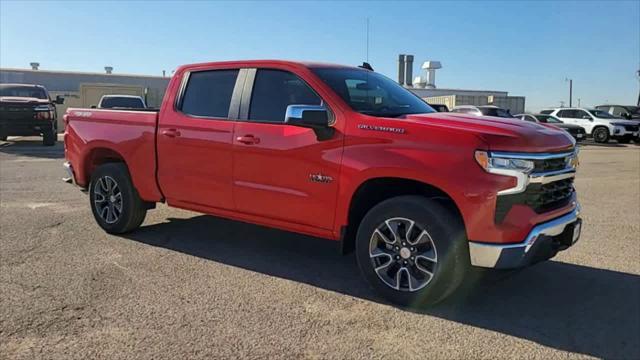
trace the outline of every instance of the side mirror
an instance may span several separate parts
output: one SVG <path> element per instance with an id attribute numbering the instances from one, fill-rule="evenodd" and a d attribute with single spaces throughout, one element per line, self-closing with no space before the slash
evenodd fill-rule
<path id="1" fill-rule="evenodd" d="M 622 113 L 621 116 L 622 117 L 629 120 L 631 119 L 631 115 L 628 113 Z"/>
<path id="2" fill-rule="evenodd" d="M 592 117 L 588 115 L 585 115 L 581 118 L 583 119 L 590 120 L 588 121 L 593 121 Z"/>
<path id="3" fill-rule="evenodd" d="M 92 105 L 91 104 L 90 108 L 94 109 L 98 107 L 96 105 Z"/>
<path id="4" fill-rule="evenodd" d="M 289 125 L 309 128 L 313 129 L 319 141 L 327 140 L 333 136 L 334 130 L 330 121 L 330 114 L 326 107 L 319 105 L 288 105 L 285 114 L 285 123 Z"/>
<path id="5" fill-rule="evenodd" d="M 62 105 L 64 102 L 64 97 L 63 97 L 59 95 L 57 95 L 55 100 L 55 104 Z"/>

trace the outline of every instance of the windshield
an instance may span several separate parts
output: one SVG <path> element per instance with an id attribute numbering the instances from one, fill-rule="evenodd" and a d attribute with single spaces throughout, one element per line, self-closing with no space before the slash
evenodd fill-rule
<path id="1" fill-rule="evenodd" d="M 0 96 L 5 97 L 27 97 L 41 99 L 48 99 L 46 92 L 42 88 L 33 86 L 7 85 L 0 85 Z"/>
<path id="2" fill-rule="evenodd" d="M 102 99 L 100 106 L 102 108 L 144 108 L 144 105 L 141 99 L 133 97 L 106 97 Z"/>
<path id="3" fill-rule="evenodd" d="M 410 114 L 431 113 L 436 112 L 427 103 L 389 78 L 372 71 L 356 69 L 326 68 L 313 68 L 312 71 L 333 90 L 355 111 L 372 116 L 389 117 L 395 117 Z"/>
<path id="4" fill-rule="evenodd" d="M 620 119 L 620 117 L 614 116 L 607 112 L 602 110 L 593 110 L 593 109 L 588 111 L 594 116 L 598 118 L 615 119 Z"/>
<path id="5" fill-rule="evenodd" d="M 513 118 L 513 117 L 508 110 L 503 109 L 499 108 L 480 108 L 480 112 L 481 111 L 483 115 L 488 116 L 500 117 L 507 118 Z"/>

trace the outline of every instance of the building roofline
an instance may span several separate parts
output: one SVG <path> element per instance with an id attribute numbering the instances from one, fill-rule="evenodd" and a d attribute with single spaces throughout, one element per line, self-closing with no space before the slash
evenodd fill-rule
<path id="1" fill-rule="evenodd" d="M 31 69 L 11 68 L 0 68 L 0 72 L 5 71 L 15 71 L 33 73 L 41 73 L 58 74 L 81 75 L 98 75 L 108 77 L 135 77 L 139 78 L 141 77 L 145 78 L 162 79 L 170 79 L 172 76 L 160 76 L 137 74 L 121 74 L 115 73 L 109 74 L 102 72 L 79 72 L 75 71 L 55 70 L 35 70 Z"/>

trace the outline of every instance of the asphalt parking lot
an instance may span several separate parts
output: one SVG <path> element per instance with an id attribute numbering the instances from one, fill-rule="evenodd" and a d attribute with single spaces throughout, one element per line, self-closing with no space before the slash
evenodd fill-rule
<path id="1" fill-rule="evenodd" d="M 640 358 L 640 145 L 585 145 L 581 153 L 581 165 L 576 185 L 583 208 L 584 226 L 580 242 L 551 261 L 517 272 L 488 274 L 466 298 L 428 310 L 408 311 L 386 304 L 361 281 L 353 256 L 340 256 L 331 242 L 161 206 L 149 213 L 141 231 L 120 237 L 105 234 L 93 220 L 86 195 L 62 181 L 62 146 L 42 147 L 39 138 L 24 138 L 0 144 L 0 358 L 174 358 L 381 358 L 392 359 L 423 358 Z"/>

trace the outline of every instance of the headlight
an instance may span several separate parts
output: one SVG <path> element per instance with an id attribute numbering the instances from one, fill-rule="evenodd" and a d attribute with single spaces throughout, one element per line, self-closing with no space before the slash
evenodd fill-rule
<path id="1" fill-rule="evenodd" d="M 520 172 L 527 174 L 531 172 L 534 168 L 534 162 L 530 160 L 508 158 L 502 157 L 492 157 L 485 151 L 475 151 L 475 158 L 478 163 L 485 171 L 493 173 L 502 173 L 502 170 L 508 170 Z"/>
<path id="2" fill-rule="evenodd" d="M 579 148 L 576 148 L 574 153 L 570 156 L 569 156 L 565 159 L 566 167 L 569 168 L 577 169 L 579 165 Z"/>

